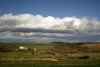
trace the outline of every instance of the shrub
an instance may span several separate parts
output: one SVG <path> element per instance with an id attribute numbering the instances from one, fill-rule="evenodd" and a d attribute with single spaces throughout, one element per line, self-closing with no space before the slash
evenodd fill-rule
<path id="1" fill-rule="evenodd" d="M 16 50 L 17 46 L 9 44 L 1 44 L 0 47 L 0 52 L 12 52 Z"/>
<path id="2" fill-rule="evenodd" d="M 79 59 L 89 59 L 89 56 L 81 56 L 83 57 L 79 57 Z"/>

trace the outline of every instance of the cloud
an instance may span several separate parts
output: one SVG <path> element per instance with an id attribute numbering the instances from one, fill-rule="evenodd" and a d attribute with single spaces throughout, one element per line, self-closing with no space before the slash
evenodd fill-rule
<path id="1" fill-rule="evenodd" d="M 9 40 L 11 39 L 20 41 L 22 39 L 23 41 L 27 41 L 26 40 L 30 42 L 34 40 L 34 41 L 38 40 L 43 41 L 60 41 L 58 40 L 65 41 L 94 41 L 92 40 L 97 41 L 100 39 L 96 37 L 99 36 L 100 36 L 100 21 L 96 18 L 92 18 L 84 17 L 80 18 L 72 17 L 56 18 L 51 16 L 45 17 L 44 17 L 40 15 L 36 15 L 36 16 L 30 14 L 26 14 L 12 15 L 11 13 L 9 14 L 5 14 L 0 17 L 0 35 L 2 35 L 2 36 L 1 40 L 10 38 Z M 9 31 L 10 33 L 6 32 Z M 42 39 L 39 38 L 41 37 Z"/>
<path id="2" fill-rule="evenodd" d="M 51 17 L 53 16 L 44 17 L 40 15 L 36 15 L 36 16 L 29 14 L 14 15 L 10 14 L 6 15 L 8 14 L 6 14 L 0 17 L 0 25 L 2 29 L 9 28 L 7 29 L 12 29 L 25 28 L 29 28 L 33 29 L 40 28 L 47 29 L 51 29 L 60 30 L 58 29 L 63 30 L 64 30 L 68 28 L 69 29 L 73 29 L 78 27 L 75 25 L 79 24 L 79 19 L 76 18 L 66 17 L 62 19 L 58 18 Z"/>

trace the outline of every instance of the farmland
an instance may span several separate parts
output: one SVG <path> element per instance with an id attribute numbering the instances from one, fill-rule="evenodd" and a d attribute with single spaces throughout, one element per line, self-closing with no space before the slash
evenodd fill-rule
<path id="1" fill-rule="evenodd" d="M 8 44 L 7 43 L 0 43 L 0 45 L 3 45 L 3 47 L 1 46 L 0 47 L 2 47 L 2 48 L 5 47 L 6 44 L 7 44 L 7 46 L 9 48 L 11 47 L 13 50 L 10 49 L 7 51 L 7 48 L 5 48 L 6 50 L 0 52 L 0 67 L 88 67 L 91 66 L 91 67 L 100 67 L 100 44 L 92 44 L 92 43 L 82 43 L 82 44 L 79 44 L 79 43 L 37 43 L 37 44 L 36 43 L 25 43 L 25 44 L 21 44 L 21 43 L 12 43 L 11 45 L 9 42 Z M 15 50 L 18 49 L 19 46 L 27 46 L 28 50 Z M 33 55 L 31 53 L 34 50 L 35 47 L 37 49 L 37 52 L 39 52 L 39 54 L 34 54 Z M 10 45 L 10 47 L 8 45 Z M 0 48 L 1 51 L 1 48 Z M 49 52 L 48 52 L 49 49 Z M 15 49 L 15 48 L 17 48 Z M 4 45 L 3 44 L 4 44 Z M 13 46 L 13 47 L 12 46 Z M 10 51 L 9 51 L 10 50 Z"/>

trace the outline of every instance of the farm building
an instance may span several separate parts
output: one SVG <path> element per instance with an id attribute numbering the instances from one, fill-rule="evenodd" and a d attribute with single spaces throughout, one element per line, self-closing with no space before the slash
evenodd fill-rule
<path id="1" fill-rule="evenodd" d="M 28 50 L 26 46 L 19 46 L 19 50 Z"/>

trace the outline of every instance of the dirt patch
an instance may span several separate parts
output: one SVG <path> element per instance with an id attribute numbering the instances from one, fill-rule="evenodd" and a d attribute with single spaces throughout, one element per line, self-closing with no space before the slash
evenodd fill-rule
<path id="1" fill-rule="evenodd" d="M 27 58 L 27 60 L 43 60 L 52 61 L 56 61 L 54 62 L 58 61 L 58 59 L 52 58 Z"/>
<path id="2" fill-rule="evenodd" d="M 16 61 L 15 60 L 14 58 L 0 58 L 1 61 L 12 62 Z"/>
<path id="3" fill-rule="evenodd" d="M 19 59 L 11 58 L 0 58 L 0 60 L 5 61 L 14 62 L 12 61 L 17 61 L 30 60 L 43 60 L 52 61 L 56 61 L 54 62 L 58 61 L 58 59 L 52 58 L 17 58 Z"/>
<path id="4" fill-rule="evenodd" d="M 52 58 L 44 58 L 41 60 L 44 60 L 55 61 L 55 62 L 59 60 Z"/>
<path id="5" fill-rule="evenodd" d="M 67 54 L 67 56 L 74 56 L 72 57 L 77 56 L 82 56 L 82 54 Z"/>
<path id="6" fill-rule="evenodd" d="M 85 46 L 89 48 L 100 48 L 100 44 L 86 44 Z"/>

